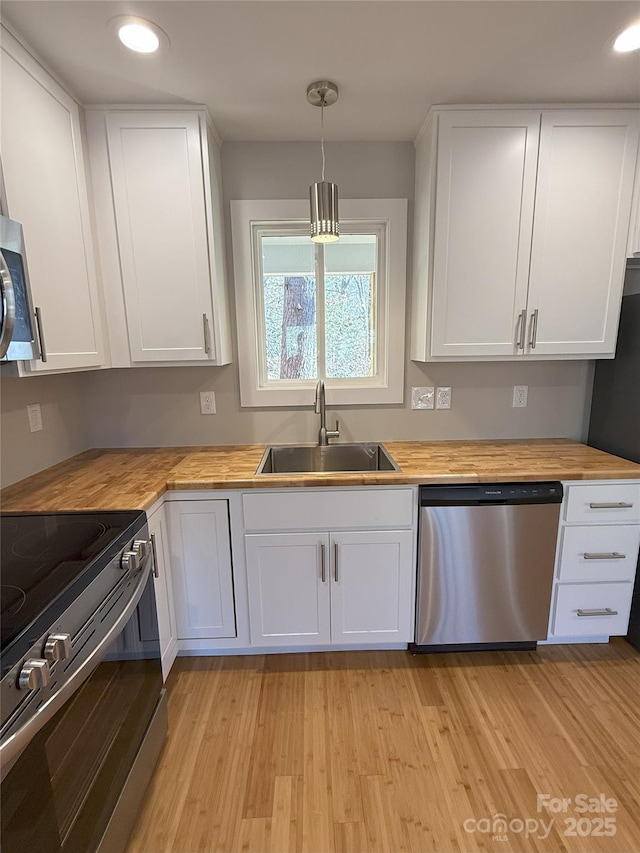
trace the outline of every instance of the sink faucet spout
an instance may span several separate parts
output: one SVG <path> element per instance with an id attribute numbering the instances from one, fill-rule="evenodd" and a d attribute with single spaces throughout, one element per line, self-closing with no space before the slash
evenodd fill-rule
<path id="1" fill-rule="evenodd" d="M 336 418 L 336 426 L 335 430 L 327 430 L 326 425 L 326 403 L 325 386 L 324 382 L 321 378 L 317 384 L 316 388 L 314 409 L 316 414 L 320 414 L 320 427 L 318 435 L 318 442 L 319 446 L 327 446 L 329 438 L 339 438 L 339 422 Z"/>

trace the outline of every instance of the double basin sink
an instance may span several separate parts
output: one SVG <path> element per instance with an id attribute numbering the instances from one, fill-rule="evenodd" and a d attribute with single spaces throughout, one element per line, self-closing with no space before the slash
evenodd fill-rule
<path id="1" fill-rule="evenodd" d="M 302 445 L 268 446 L 255 475 L 300 473 L 400 471 L 398 467 L 382 445 L 375 443 L 346 443 L 325 446 L 315 445 Z"/>

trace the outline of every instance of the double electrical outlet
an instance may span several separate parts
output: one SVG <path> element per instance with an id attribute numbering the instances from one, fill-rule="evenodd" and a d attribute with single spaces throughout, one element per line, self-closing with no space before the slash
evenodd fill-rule
<path id="1" fill-rule="evenodd" d="M 443 386 L 436 388 L 432 386 L 412 387 L 412 395 L 411 406 L 413 410 L 422 409 L 451 409 L 452 394 L 451 387 L 447 386 Z"/>
<path id="2" fill-rule="evenodd" d="M 202 415 L 210 415 L 216 413 L 215 393 L 212 391 L 204 391 L 200 393 L 200 411 Z"/>

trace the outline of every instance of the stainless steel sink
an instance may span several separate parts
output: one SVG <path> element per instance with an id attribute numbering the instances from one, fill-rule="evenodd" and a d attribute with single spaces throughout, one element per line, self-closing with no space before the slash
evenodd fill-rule
<path id="1" fill-rule="evenodd" d="M 382 445 L 375 443 L 354 443 L 323 446 L 315 445 L 288 445 L 267 447 L 255 475 L 301 473 L 399 471 L 398 467 Z"/>

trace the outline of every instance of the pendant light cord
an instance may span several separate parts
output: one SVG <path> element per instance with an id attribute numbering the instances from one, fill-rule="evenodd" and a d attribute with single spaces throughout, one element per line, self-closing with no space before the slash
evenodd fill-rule
<path id="1" fill-rule="evenodd" d="M 322 182 L 326 181 L 325 180 L 325 162 L 324 139 L 324 116 L 325 98 L 322 94 L 321 107 L 321 140 L 322 162 Z"/>

